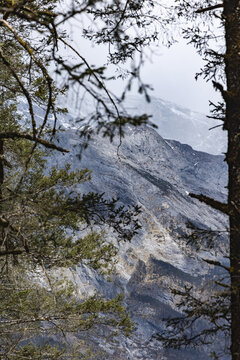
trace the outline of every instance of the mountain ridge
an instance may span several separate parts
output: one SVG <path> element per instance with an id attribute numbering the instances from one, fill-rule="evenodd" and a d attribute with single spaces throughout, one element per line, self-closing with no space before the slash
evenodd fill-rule
<path id="1" fill-rule="evenodd" d="M 142 113 L 146 113 L 152 116 L 151 121 L 158 126 L 157 132 L 164 138 L 167 138 L 191 145 L 195 150 L 207 152 L 215 155 L 224 153 L 226 150 L 226 145 L 227 141 L 226 136 L 221 127 L 221 122 L 217 122 L 216 120 L 212 119 L 201 113 L 193 111 L 184 107 L 163 99 L 155 97 L 151 97 L 151 102 L 149 103 L 140 96 L 133 96 L 129 95 L 124 104 L 126 108 L 131 114 Z M 218 124 L 219 128 L 215 128 Z"/>
<path id="2" fill-rule="evenodd" d="M 105 194 L 106 198 L 119 198 L 119 204 L 126 206 L 136 204 L 141 206 L 142 212 L 139 218 L 142 226 L 137 236 L 130 242 L 120 245 L 116 272 L 112 276 L 113 281 L 110 283 L 96 272 L 84 265 L 79 266 L 76 270 L 69 270 L 69 276 L 78 285 L 80 298 L 97 292 L 111 298 L 122 292 L 124 296 L 124 302 L 135 323 L 135 330 L 131 338 L 118 337 L 114 343 L 104 341 L 104 337 L 86 334 L 93 348 L 104 350 L 104 357 L 97 359 L 126 360 L 156 360 L 206 360 L 210 359 L 205 348 L 203 352 L 182 350 L 176 351 L 164 349 L 153 336 L 165 326 L 162 319 L 166 314 L 172 316 L 177 315 L 176 302 L 170 290 L 175 286 L 181 290 L 185 284 L 200 286 L 204 279 L 211 279 L 215 274 L 214 269 L 202 260 L 207 256 L 216 259 L 215 250 L 206 252 L 203 248 L 197 252 L 195 246 L 187 246 L 189 231 L 186 224 L 189 222 L 203 229 L 227 230 L 227 219 L 224 215 L 188 196 L 190 192 L 201 193 L 226 202 L 227 194 L 227 166 L 222 155 L 213 155 L 193 149 L 189 143 L 195 128 L 189 126 L 194 117 L 190 114 L 173 116 L 174 111 L 170 110 L 158 98 L 157 103 L 163 107 L 156 106 L 156 121 L 165 115 L 162 128 L 156 131 L 148 126 L 134 127 L 127 125 L 125 129 L 125 135 L 121 143 L 116 135 L 112 142 L 100 135 L 93 135 L 86 149 L 82 151 L 83 141 L 74 122 L 76 111 L 61 115 L 60 123 L 65 130 L 58 135 L 59 145 L 71 151 L 64 155 L 53 152 L 48 165 L 71 163 L 73 170 L 86 167 L 93 171 L 91 181 L 77 186 L 75 190 L 84 193 L 91 191 Z M 179 124 L 181 129 L 180 136 L 184 135 L 185 145 L 174 139 L 163 139 L 164 133 L 176 135 Z M 204 148 L 217 147 L 207 138 Z M 146 112 L 145 103 L 138 107 L 138 111 Z M 107 234 L 109 240 L 114 240 L 114 235 L 110 230 Z M 227 238 L 221 235 L 218 241 L 225 244 Z M 26 104 L 22 104 L 19 113 L 24 113 Z M 223 146 L 220 138 L 217 148 Z M 200 116 L 198 123 L 204 122 Z M 41 120 L 40 109 L 38 115 Z"/>
<path id="3" fill-rule="evenodd" d="M 222 201 L 226 201 L 227 167 L 223 156 L 199 152 L 174 140 L 165 140 L 153 129 L 147 126 L 135 127 L 128 125 L 125 130 L 125 135 L 119 148 L 119 138 L 114 138 L 112 143 L 100 134 L 94 136 L 85 150 L 81 152 L 81 139 L 75 130 L 66 130 L 60 137 L 61 146 L 73 150 L 64 156 L 66 162 L 70 162 L 73 168 L 88 167 L 92 172 L 92 181 L 78 186 L 77 191 L 82 192 L 94 191 L 102 193 L 104 190 L 106 198 L 119 197 L 119 204 L 128 205 L 136 204 L 141 206 L 142 212 L 139 218 L 142 228 L 137 236 L 130 242 L 120 246 L 116 272 L 110 284 L 93 272 L 80 267 L 76 270 L 79 286 L 89 293 L 97 291 L 109 297 L 119 293 L 124 293 L 124 302 L 137 326 L 131 339 L 123 338 L 117 340 L 117 344 L 106 344 L 100 339 L 92 338 L 92 344 L 106 351 L 104 359 L 133 360 L 162 359 L 168 360 L 179 359 L 204 360 L 209 359 L 207 352 L 172 351 L 162 348 L 160 343 L 153 338 L 154 334 L 163 328 L 162 318 L 165 313 L 174 316 L 177 311 L 174 298 L 170 289 L 176 286 L 180 289 L 185 285 L 201 284 L 204 279 L 211 279 L 215 274 L 213 268 L 203 261 L 207 251 L 201 248 L 198 253 L 193 246 L 187 246 L 187 221 L 192 223 L 203 229 L 227 229 L 227 220 L 224 215 L 188 196 L 189 192 L 202 193 L 216 198 Z M 216 259 L 215 250 L 207 252 L 207 256 Z M 110 239 L 114 239 L 114 234 L 109 231 L 108 235 Z M 223 236 L 218 239 L 222 244 L 226 240 Z M 54 161 L 58 161 L 57 153 Z"/>

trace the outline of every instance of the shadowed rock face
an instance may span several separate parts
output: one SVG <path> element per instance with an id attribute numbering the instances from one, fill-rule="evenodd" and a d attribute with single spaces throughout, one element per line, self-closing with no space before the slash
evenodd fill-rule
<path id="1" fill-rule="evenodd" d="M 115 344 L 106 344 L 101 339 L 91 338 L 95 347 L 105 350 L 104 359 L 132 359 L 205 360 L 210 359 L 205 351 L 170 350 L 162 349 L 161 344 L 151 336 L 163 328 L 163 318 L 178 314 L 175 304 L 176 300 L 171 293 L 171 289 L 175 287 L 179 289 L 188 284 L 200 287 L 204 279 L 217 276 L 215 270 L 208 266 L 201 258 L 216 257 L 215 253 L 201 251 L 196 253 L 194 247 L 186 246 L 186 222 L 191 222 L 201 228 L 225 229 L 227 221 L 223 215 L 188 196 L 188 192 L 202 193 L 222 201 L 226 201 L 227 168 L 222 156 L 216 156 L 194 150 L 188 145 L 183 145 L 176 141 L 163 139 L 156 131 L 148 127 L 134 128 L 128 125 L 126 135 L 119 150 L 119 156 L 117 156 L 118 138 L 114 139 L 113 144 L 99 136 L 95 136 L 79 160 L 80 140 L 75 130 L 67 130 L 60 141 L 64 147 L 71 148 L 72 152 L 64 156 L 65 161 L 71 163 L 73 168 L 87 167 L 93 171 L 92 179 L 89 183 L 79 186 L 78 191 L 89 191 L 104 192 L 107 198 L 118 197 L 123 205 L 138 204 L 143 208 L 139 219 L 142 225 L 140 232 L 131 242 L 120 246 L 117 270 L 112 283 L 108 283 L 85 267 L 79 268 L 76 275 L 78 283 L 87 293 L 96 290 L 110 297 L 120 292 L 124 293 L 126 305 L 136 325 L 136 330 L 131 338 L 118 338 Z M 110 232 L 109 237 L 114 237 Z M 220 241 L 225 241 L 223 237 Z"/>

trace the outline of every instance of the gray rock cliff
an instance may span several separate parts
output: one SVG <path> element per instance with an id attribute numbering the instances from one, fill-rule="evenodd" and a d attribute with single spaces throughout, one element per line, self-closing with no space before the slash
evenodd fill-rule
<path id="1" fill-rule="evenodd" d="M 116 272 L 111 283 L 106 281 L 85 267 L 79 268 L 76 274 L 79 285 L 87 293 L 98 291 L 108 296 L 113 296 L 120 292 L 124 294 L 124 301 L 135 323 L 135 331 L 131 338 L 119 338 L 115 344 L 108 344 L 93 338 L 91 342 L 105 351 L 104 359 L 131 359 L 208 360 L 207 352 L 185 350 L 177 351 L 163 349 L 158 341 L 153 338 L 154 334 L 162 329 L 164 325 L 162 319 L 177 314 L 174 297 L 171 293 L 172 287 L 183 288 L 185 284 L 200 286 L 204 279 L 215 277 L 214 270 L 201 259 L 207 256 L 203 249 L 197 252 L 194 247 L 186 244 L 186 223 L 190 222 L 203 229 L 225 230 L 228 221 L 222 214 L 188 196 L 188 192 L 202 193 L 222 201 L 226 201 L 227 168 L 222 156 L 216 156 L 193 150 L 189 145 L 185 145 L 173 140 L 165 140 L 154 130 L 146 126 L 135 128 L 128 126 L 122 143 L 117 154 L 119 139 L 115 138 L 112 143 L 100 136 L 95 136 L 79 158 L 81 140 L 75 130 L 67 129 L 61 139 L 62 145 L 72 150 L 69 154 L 64 156 L 64 161 L 71 163 L 73 168 L 87 167 L 93 171 L 92 180 L 88 183 L 79 186 L 78 191 L 84 192 L 91 191 L 104 193 L 107 198 L 117 197 L 123 205 L 138 204 L 142 209 L 140 220 L 142 227 L 139 234 L 130 242 L 120 246 Z M 207 257 L 216 258 L 216 253 L 209 251 Z M 114 236 L 110 232 L 109 237 Z"/>

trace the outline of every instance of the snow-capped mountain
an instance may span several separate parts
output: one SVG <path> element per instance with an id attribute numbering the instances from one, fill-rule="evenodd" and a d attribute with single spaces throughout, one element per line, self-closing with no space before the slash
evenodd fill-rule
<path id="1" fill-rule="evenodd" d="M 205 115 L 201 113 L 195 112 L 171 102 L 154 97 L 151 97 L 151 102 L 149 103 L 145 101 L 143 96 L 129 96 L 126 98 L 125 105 L 126 109 L 132 114 L 141 113 L 152 115 L 151 121 L 157 125 L 158 127 L 157 131 L 163 138 L 177 140 L 184 144 L 187 144 L 200 151 L 204 151 L 209 153 L 218 155 L 226 151 L 226 133 L 223 132 L 221 127 L 208 130 L 214 127 L 221 124 L 221 122 L 209 118 Z"/>
<path id="2" fill-rule="evenodd" d="M 157 131 L 163 138 L 167 139 L 176 140 L 182 143 L 192 146 L 194 150 L 202 151 L 217 155 L 223 154 L 227 148 L 227 136 L 220 126 L 216 128 L 221 122 L 209 118 L 205 115 L 188 109 L 165 100 L 151 96 L 151 102 L 149 103 L 145 100 L 144 96 L 138 96 L 128 95 L 120 108 L 124 107 L 125 111 L 132 115 L 137 115 L 146 114 L 151 115 L 150 121 L 154 123 L 158 127 Z M 83 117 L 92 112 L 94 105 L 86 96 L 83 101 L 77 101 L 76 94 L 69 94 L 68 97 L 61 98 L 59 106 L 68 108 L 69 113 L 59 116 L 59 124 L 66 129 L 77 129 L 82 123 L 77 122 L 75 120 Z M 27 103 L 23 98 L 19 107 L 19 113 L 26 118 L 27 110 Z M 36 116 L 36 120 L 41 122 L 44 113 L 37 107 L 35 107 Z"/>

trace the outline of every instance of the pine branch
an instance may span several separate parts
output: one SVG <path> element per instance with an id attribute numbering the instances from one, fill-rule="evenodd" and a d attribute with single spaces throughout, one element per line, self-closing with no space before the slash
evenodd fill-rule
<path id="1" fill-rule="evenodd" d="M 204 8 L 198 9 L 196 12 L 197 14 L 206 12 L 220 8 L 223 8 L 224 4 L 223 6 L 223 3 L 214 5 Z"/>
<path id="2" fill-rule="evenodd" d="M 215 209 L 220 211 L 225 214 L 229 215 L 230 211 L 229 210 L 228 204 L 224 203 L 221 202 L 209 197 L 202 194 L 199 194 L 189 193 L 189 196 L 193 198 L 198 199 L 199 201 L 204 203 L 210 206 Z"/>
<path id="3" fill-rule="evenodd" d="M 112 33 L 116 30 L 117 30 L 122 21 L 123 20 L 128 6 L 129 0 L 126 0 L 126 2 L 124 6 L 124 8 L 121 12 L 121 15 L 118 21 L 111 31 L 109 32 Z"/>
<path id="4" fill-rule="evenodd" d="M 40 136 L 47 122 L 48 117 L 51 109 L 55 115 L 55 107 L 53 102 L 52 85 L 52 79 L 43 63 L 36 56 L 34 51 L 23 38 L 21 38 L 15 28 L 12 27 L 10 23 L 3 19 L 0 19 L 0 25 L 2 25 L 11 32 L 14 36 L 16 40 L 25 50 L 33 61 L 41 71 L 45 80 L 46 80 L 48 88 L 48 97 L 47 106 L 42 124 L 40 130 L 38 134 Z M 55 133 L 55 124 L 53 130 L 53 136 Z M 24 95 L 26 96 L 25 92 Z"/>
<path id="5" fill-rule="evenodd" d="M 2 59 L 5 66 L 9 68 L 13 76 L 16 80 L 22 91 L 22 92 L 26 98 L 28 103 L 30 116 L 31 116 L 32 125 L 32 129 L 34 137 L 36 137 L 37 132 L 36 129 L 36 124 L 33 107 L 31 95 L 30 94 L 19 77 L 17 73 L 6 58 L 5 57 L 3 53 L 2 49 L 0 49 L 0 56 Z"/>
<path id="6" fill-rule="evenodd" d="M 28 140 L 33 141 L 42 145 L 50 149 L 58 150 L 58 151 L 67 153 L 70 151 L 47 141 L 43 139 L 39 138 L 35 138 L 32 136 L 28 134 L 24 134 L 13 132 L 7 132 L 5 133 L 0 133 L 0 139 L 16 139 L 14 138 L 24 139 Z"/>

